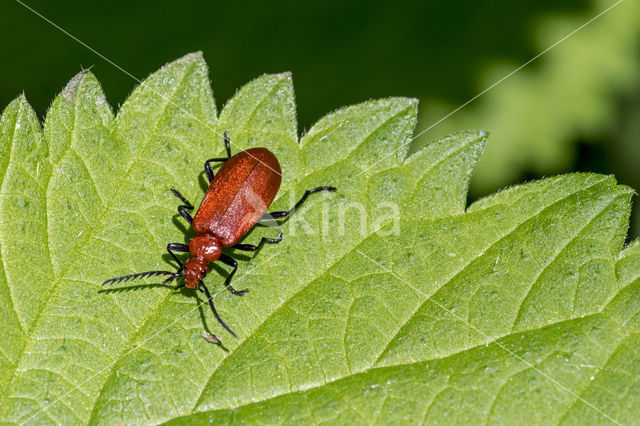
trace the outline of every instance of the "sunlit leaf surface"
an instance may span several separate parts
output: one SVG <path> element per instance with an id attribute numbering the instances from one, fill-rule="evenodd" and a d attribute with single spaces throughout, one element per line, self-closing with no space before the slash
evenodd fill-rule
<path id="1" fill-rule="evenodd" d="M 165 66 L 139 86 L 114 116 L 94 76 L 87 71 L 74 77 L 50 107 L 43 129 L 23 96 L 3 110 L 0 129 L 0 421 L 8 423 L 110 424 L 153 423 L 396 423 L 635 422 L 640 415 L 640 336 L 640 245 L 635 243 L 623 250 L 632 191 L 606 176 L 578 173 L 513 187 L 464 208 L 471 172 L 486 143 L 484 132 L 458 133 L 432 143 L 407 158 L 408 144 L 416 122 L 417 102 L 393 97 L 345 108 L 323 117 L 299 142 L 291 75 L 263 75 L 238 91 L 217 116 L 206 65 L 197 53 Z M 285 241 L 265 248 L 250 262 L 242 261 L 234 285 L 251 291 L 242 299 L 227 292 L 216 269 L 206 279 L 220 313 L 239 335 L 235 340 L 214 321 L 198 293 L 161 286 L 158 281 L 126 283 L 105 291 L 99 284 L 106 278 L 133 272 L 171 267 L 164 249 L 167 242 L 184 242 L 191 234 L 175 211 L 179 201 L 168 191 L 173 185 L 198 205 L 204 189 L 203 160 L 223 154 L 222 131 L 230 132 L 233 151 L 264 145 L 277 154 L 283 168 L 283 184 L 273 209 L 289 208 L 306 189 L 323 184 L 336 185 L 339 192 L 315 194 L 284 226 Z M 202 338 L 203 327 L 223 338 L 222 348 Z M 274 230 L 259 228 L 244 239 L 251 244 Z"/>

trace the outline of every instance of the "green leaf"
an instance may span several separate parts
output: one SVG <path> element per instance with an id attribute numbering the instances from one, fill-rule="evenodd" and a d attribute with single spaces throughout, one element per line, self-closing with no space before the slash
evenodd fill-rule
<path id="1" fill-rule="evenodd" d="M 163 67 L 138 87 L 114 117 L 95 78 L 88 71 L 75 76 L 50 107 L 43 130 L 24 97 L 16 100 L 3 112 L 0 127 L 0 421 L 10 423 L 250 423 L 542 422 L 631 422 L 639 416 L 639 371 L 640 242 L 623 249 L 632 191 L 609 177 L 590 174 L 566 175 L 510 188 L 465 208 L 470 175 L 486 143 L 484 132 L 461 132 L 433 142 L 407 157 L 407 148 L 416 122 L 417 102 L 402 98 L 383 99 L 341 109 L 322 119 L 298 142 L 291 75 L 263 75 L 240 90 L 217 115 L 205 64 L 197 53 Z M 104 279 L 132 272 L 168 268 L 165 243 L 186 241 L 184 224 L 176 213 L 177 201 L 167 189 L 173 185 L 195 203 L 203 196 L 202 161 L 223 154 L 222 132 L 229 132 L 233 151 L 263 145 L 276 152 L 283 169 L 283 184 L 273 209 L 288 208 L 308 189 L 325 183 L 338 186 L 339 192 L 315 194 L 283 227 L 285 240 L 264 248 L 252 262 L 243 262 L 233 284 L 252 291 L 240 299 L 227 292 L 216 272 L 206 278 L 220 314 L 239 335 L 235 340 L 220 328 L 196 292 L 135 283 L 104 291 L 99 285 Z M 202 339 L 203 327 L 222 336 L 224 346 L 213 345 Z M 258 228 L 245 239 L 251 243 L 274 230 Z"/>

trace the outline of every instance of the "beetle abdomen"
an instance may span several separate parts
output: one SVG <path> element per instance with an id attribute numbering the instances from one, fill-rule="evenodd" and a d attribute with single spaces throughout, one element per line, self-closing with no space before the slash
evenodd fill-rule
<path id="1" fill-rule="evenodd" d="M 234 155 L 225 162 L 213 179 L 201 204 L 192 222 L 195 231 L 199 234 L 205 233 L 214 235 L 220 242 L 223 247 L 229 247 L 235 245 L 255 224 L 263 215 L 277 194 L 281 181 L 281 170 L 277 158 L 265 148 L 253 148 Z"/>

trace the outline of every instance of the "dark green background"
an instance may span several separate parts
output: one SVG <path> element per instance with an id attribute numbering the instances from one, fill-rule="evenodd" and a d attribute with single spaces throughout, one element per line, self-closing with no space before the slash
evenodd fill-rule
<path id="1" fill-rule="evenodd" d="M 538 53 L 531 38 L 533 25 L 542 17 L 562 13 L 586 14 L 591 4 L 585 0 L 476 1 L 403 1 L 387 2 L 365 1 L 330 1 L 314 4 L 297 2 L 119 1 L 99 2 L 22 0 L 28 5 L 96 50 L 137 78 L 142 79 L 165 63 L 192 51 L 201 50 L 211 69 L 211 77 L 218 105 L 223 104 L 242 84 L 263 73 L 292 71 L 296 90 L 300 131 L 308 129 L 317 119 L 340 106 L 386 96 L 408 96 L 426 100 L 441 100 L 450 104 L 461 104 L 480 91 L 478 75 L 493 62 L 523 63 Z M 101 82 L 110 103 L 116 108 L 137 83 L 130 77 L 13 0 L 2 0 L 0 7 L 0 57 L 4 61 L 0 73 L 0 106 L 4 106 L 23 91 L 41 118 L 54 97 L 80 68 L 91 68 Z M 616 174 L 621 182 L 640 189 L 640 175 L 626 153 L 630 148 L 616 143 L 622 133 L 635 131 L 627 125 L 636 121 L 640 96 L 636 93 L 620 94 L 620 126 L 598 140 L 579 140 L 572 169 Z M 529 170 L 522 170 L 522 180 L 539 177 Z M 544 57 L 529 66 L 538 67 Z"/>

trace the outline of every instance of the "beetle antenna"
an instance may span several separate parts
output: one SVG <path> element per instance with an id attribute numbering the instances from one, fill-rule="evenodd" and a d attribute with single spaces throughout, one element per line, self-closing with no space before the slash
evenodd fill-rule
<path id="1" fill-rule="evenodd" d="M 215 308 L 212 300 L 212 296 L 207 288 L 201 280 L 200 281 L 198 289 L 202 289 L 206 297 L 211 310 L 217 320 L 232 336 L 237 338 L 236 334 L 232 331 L 228 325 L 223 321 L 217 312 Z"/>
<path id="2" fill-rule="evenodd" d="M 169 278 L 163 281 L 163 283 L 169 283 L 173 280 L 184 275 L 183 273 L 176 273 L 168 271 L 149 271 L 112 278 L 107 280 L 102 283 L 102 285 L 110 284 L 122 281 L 134 280 L 150 276 L 169 275 Z"/>
<path id="3" fill-rule="evenodd" d="M 184 276 L 184 273 L 180 272 L 176 273 L 173 273 L 166 279 L 162 282 L 165 284 L 171 283 L 174 279 Z"/>

